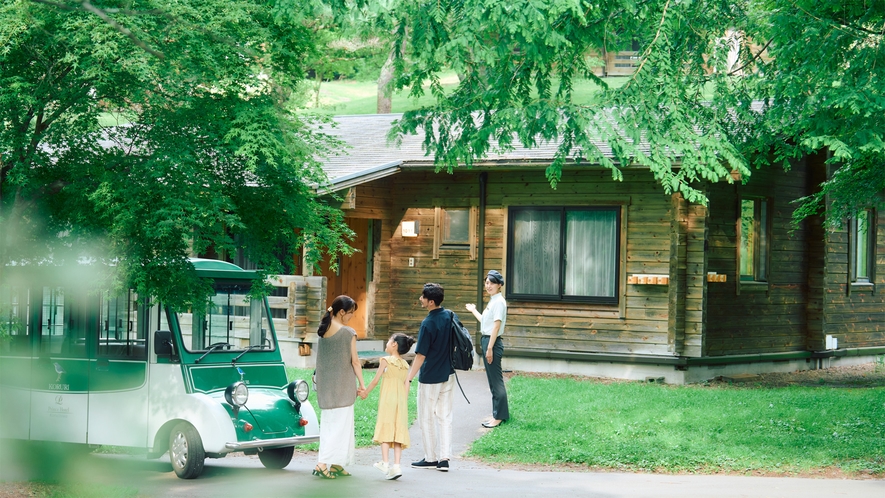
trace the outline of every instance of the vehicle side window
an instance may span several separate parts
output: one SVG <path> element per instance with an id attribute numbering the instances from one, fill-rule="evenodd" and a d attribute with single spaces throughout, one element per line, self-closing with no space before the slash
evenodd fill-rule
<path id="1" fill-rule="evenodd" d="M 104 294 L 101 300 L 101 311 L 99 327 L 98 352 L 99 357 L 127 358 L 132 359 L 145 359 L 147 354 L 144 328 L 139 318 L 138 296 L 131 290 L 120 295 Z"/>
<path id="2" fill-rule="evenodd" d="M 67 293 L 64 287 L 43 286 L 41 296 L 39 325 L 40 337 L 40 354 L 46 356 L 55 356 L 81 358 L 87 358 L 86 335 L 88 328 L 82 310 L 77 304 L 77 299 Z"/>
<path id="3" fill-rule="evenodd" d="M 251 345 L 267 345 L 268 350 L 274 350 L 267 307 L 265 299 L 249 299 L 245 289 L 236 288 L 230 289 L 220 288 L 211 299 L 209 306 L 201 313 L 179 313 L 178 317 L 184 337 L 185 347 L 190 351 L 203 351 L 215 344 L 229 344 L 225 349 L 241 350 Z M 189 331 L 191 337 L 187 337 Z"/>
<path id="4" fill-rule="evenodd" d="M 30 296 L 29 289 L 17 287 L 0 287 L 0 355 L 29 356 L 31 351 L 30 344 Z"/>

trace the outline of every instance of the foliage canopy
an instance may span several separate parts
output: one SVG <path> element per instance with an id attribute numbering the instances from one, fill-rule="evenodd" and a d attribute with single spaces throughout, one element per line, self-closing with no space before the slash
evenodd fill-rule
<path id="1" fill-rule="evenodd" d="M 430 2 L 404 0 L 399 10 L 398 41 L 407 45 L 398 55 L 399 86 L 419 96 L 427 83 L 438 103 L 405 114 L 397 125 L 397 133 L 424 133 L 426 146 L 443 169 L 471 163 L 493 147 L 511 148 L 515 139 L 528 146 L 552 139 L 562 143 L 546 175 L 554 188 L 563 177 L 562 165 L 576 159 L 602 164 L 618 179 L 625 164 L 647 165 L 667 192 L 681 192 L 689 201 L 705 203 L 703 181 L 732 181 L 733 169 L 748 177 L 754 167 L 785 166 L 809 153 L 827 152 L 831 163 L 841 167 L 819 194 L 803 200 L 797 218 L 822 211 L 827 194 L 832 201 L 828 218 L 834 224 L 857 207 L 883 204 L 885 169 L 883 70 L 885 66 L 885 0 L 814 1 L 810 0 L 512 0 L 443 0 Z M 611 89 L 594 72 L 604 54 L 637 46 L 637 69 L 628 84 Z M 571 90 L 578 79 L 595 80 L 603 89 L 592 102 L 575 102 Z M 452 66 L 462 78 L 454 93 L 444 94 L 438 75 Z M 615 160 L 604 157 L 601 147 L 611 147 Z"/>
<path id="2" fill-rule="evenodd" d="M 0 269 L 10 262 L 37 262 L 50 253 L 54 263 L 70 262 L 86 256 L 115 262 L 120 270 L 120 282 L 176 305 L 206 296 L 186 259 L 191 250 L 201 253 L 210 248 L 219 253 L 241 250 L 251 261 L 273 273 L 284 270 L 280 255 L 290 255 L 306 243 L 311 260 L 318 260 L 323 252 L 348 252 L 349 229 L 341 222 L 341 212 L 317 201 L 311 186 L 325 178 L 315 158 L 339 145 L 317 131 L 316 118 L 286 108 L 293 90 L 303 78 L 304 59 L 316 44 L 307 22 L 322 5 L 312 2 L 240 0 L 200 0 L 79 2 L 11 0 L 0 6 L 0 234 Z M 118 126 L 102 126 L 101 119 L 119 119 Z"/>

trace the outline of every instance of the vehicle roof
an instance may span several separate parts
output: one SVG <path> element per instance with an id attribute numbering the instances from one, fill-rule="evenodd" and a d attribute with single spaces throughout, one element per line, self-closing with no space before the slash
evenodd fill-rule
<path id="1" fill-rule="evenodd" d="M 258 272 L 254 270 L 245 270 L 235 264 L 219 260 L 198 258 L 189 258 L 199 276 L 220 279 L 254 279 L 259 278 Z"/>

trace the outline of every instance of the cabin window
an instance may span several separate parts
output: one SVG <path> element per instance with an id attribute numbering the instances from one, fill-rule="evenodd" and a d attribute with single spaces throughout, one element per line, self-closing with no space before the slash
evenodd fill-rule
<path id="1" fill-rule="evenodd" d="M 508 299 L 558 300 L 606 303 L 615 304 L 617 300 L 619 267 L 620 207 L 511 207 L 509 211 L 508 236 Z"/>
<path id="2" fill-rule="evenodd" d="M 469 249 L 470 223 L 469 225 L 470 213 L 468 208 L 461 208 L 459 209 L 443 209 L 442 212 L 441 228 L 442 232 L 442 244 L 444 248 L 454 248 Z"/>
<path id="3" fill-rule="evenodd" d="M 769 238 L 769 204 L 766 199 L 752 198 L 741 199 L 740 208 L 739 231 L 740 236 L 739 259 L 740 280 L 751 282 L 766 282 L 768 278 L 768 261 L 770 249 Z"/>
<path id="4" fill-rule="evenodd" d="M 457 257 L 463 257 L 465 251 L 471 261 L 476 258 L 476 223 L 478 210 L 476 206 L 470 207 L 435 207 L 434 234 L 434 248 L 433 259 L 439 259 L 441 250 L 459 253 Z M 443 200 L 435 199 L 434 201 L 443 204 Z"/>
<path id="5" fill-rule="evenodd" d="M 873 217 L 871 210 L 860 210 L 850 221 L 851 251 L 850 255 L 852 282 L 857 283 L 868 283 L 872 282 L 873 264 L 874 233 L 872 221 Z"/>

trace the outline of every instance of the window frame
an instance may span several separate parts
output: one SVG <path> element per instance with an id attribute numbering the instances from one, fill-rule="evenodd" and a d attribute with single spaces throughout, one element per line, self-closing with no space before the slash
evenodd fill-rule
<path id="1" fill-rule="evenodd" d="M 752 286 L 768 288 L 771 280 L 772 227 L 772 220 L 773 204 L 770 198 L 763 196 L 738 196 L 737 202 L 736 225 L 736 264 L 735 269 L 737 285 L 737 293 L 740 293 L 741 286 Z M 743 229 L 742 220 L 743 201 L 754 201 L 754 222 L 755 232 L 760 235 L 754 239 L 753 274 L 748 278 L 744 278 L 741 268 L 743 263 L 742 252 Z M 766 207 L 764 215 L 765 225 L 764 229 L 760 226 L 762 222 L 761 203 L 764 202 Z M 764 263 L 765 275 L 760 278 L 760 267 Z"/>
<path id="2" fill-rule="evenodd" d="M 467 252 L 470 261 L 475 261 L 477 256 L 478 220 L 478 200 L 472 199 L 466 202 L 459 200 L 433 199 L 434 211 L 433 252 L 432 259 L 438 260 L 442 251 L 452 254 Z M 446 210 L 467 210 L 469 227 L 467 244 L 455 244 L 445 241 L 443 234 L 445 223 Z"/>
<path id="3" fill-rule="evenodd" d="M 858 219 L 856 215 L 849 218 L 848 223 L 848 292 L 851 292 L 852 287 L 871 288 L 875 289 L 876 275 L 876 261 L 877 233 L 878 229 L 877 218 L 877 213 L 875 209 L 868 208 L 860 211 L 866 212 L 868 225 L 866 238 L 867 252 L 866 270 L 868 275 L 863 280 L 859 280 L 857 275 L 858 261 L 857 263 L 858 233 Z"/>
<path id="4" fill-rule="evenodd" d="M 507 292 L 507 301 L 533 301 L 540 302 L 600 304 L 617 306 L 621 304 L 625 267 L 622 255 L 625 231 L 623 206 L 619 204 L 599 204 L 586 206 L 578 205 L 517 205 L 507 206 L 506 257 L 506 270 L 510 281 L 517 272 L 513 255 L 514 247 L 514 233 L 515 213 L 521 211 L 560 211 L 560 255 L 564 255 L 567 243 L 566 228 L 567 218 L 566 213 L 570 211 L 609 211 L 614 212 L 616 233 L 614 238 L 615 246 L 613 252 L 614 260 L 614 287 L 612 296 L 576 296 L 564 294 L 566 263 L 565 257 L 560 257 L 559 267 L 560 287 L 558 296 L 547 294 L 517 293 L 511 287 Z"/>
<path id="5" fill-rule="evenodd" d="M 440 249 L 448 249 L 469 250 L 470 246 L 470 208 L 440 208 Z M 466 237 L 460 240 L 446 238 L 446 228 L 450 213 L 460 212 L 467 216 L 467 223 L 468 233 Z"/>

